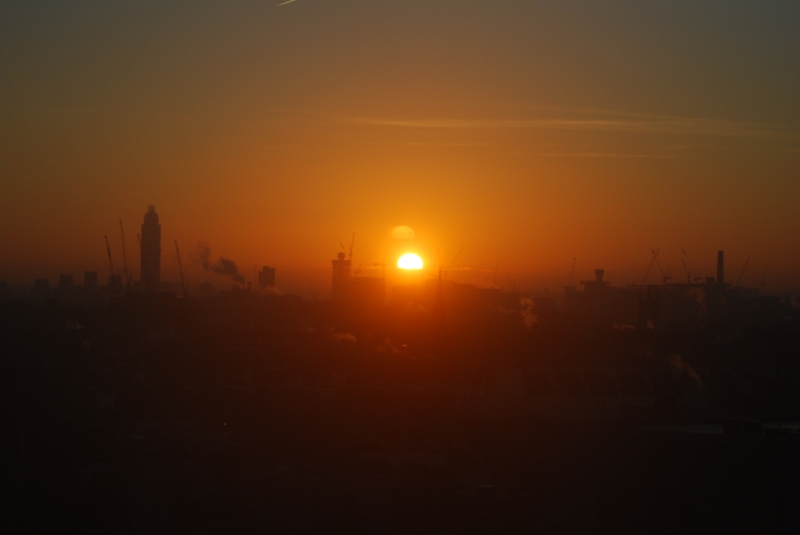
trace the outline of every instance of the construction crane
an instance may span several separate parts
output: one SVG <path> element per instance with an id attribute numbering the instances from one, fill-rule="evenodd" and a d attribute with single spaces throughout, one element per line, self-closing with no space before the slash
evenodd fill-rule
<path id="1" fill-rule="evenodd" d="M 465 248 L 465 246 L 462 246 L 462 247 L 453 259 L 450 264 L 444 272 L 444 278 L 446 279 L 449 271 Z"/>
<path id="2" fill-rule="evenodd" d="M 685 271 L 687 278 L 687 284 L 691 284 L 691 273 L 688 267 L 686 262 L 683 257 L 681 257 L 681 261 Z"/>
<path id="3" fill-rule="evenodd" d="M 349 258 L 352 262 L 353 252 L 353 248 L 355 236 L 355 232 L 353 232 L 353 237 L 352 235 L 351 243 L 349 251 Z"/>
<path id="4" fill-rule="evenodd" d="M 182 266 L 181 258 L 180 254 L 177 240 L 174 241 L 178 264 L 181 281 L 182 288 L 183 292 L 183 296 L 186 297 L 187 293 L 186 285 L 183 271 Z"/>
<path id="5" fill-rule="evenodd" d="M 649 265 L 642 281 L 642 285 L 645 285 L 650 272 L 657 259 L 660 250 L 653 250 L 651 247 L 651 250 L 653 257 Z"/>
<path id="6" fill-rule="evenodd" d="M 668 280 L 671 278 L 669 269 L 665 272 L 658 259 L 658 252 L 657 252 L 651 248 L 651 252 L 653 253 L 655 262 L 659 269 L 662 275 L 663 284 L 666 285 Z"/>
<path id="7" fill-rule="evenodd" d="M 683 255 L 683 258 L 685 258 L 685 262 L 688 266 L 689 271 L 692 272 L 694 271 L 691 265 L 688 255 L 683 247 L 682 249 L 681 247 L 681 251 Z"/>
<path id="8" fill-rule="evenodd" d="M 104 236 L 107 249 L 108 260 L 109 262 L 110 273 L 112 276 L 116 274 L 114 269 L 111 252 L 109 242 L 107 235 L 105 236 Z"/>
<path id="9" fill-rule="evenodd" d="M 694 281 L 698 282 L 702 281 L 702 274 L 698 271 L 694 270 L 687 253 L 685 249 L 681 248 L 685 262 L 688 266 L 688 270 L 690 274 L 693 273 L 695 274 Z"/>
<path id="10" fill-rule="evenodd" d="M 734 286 L 739 286 L 746 269 L 747 269 L 750 259 L 750 257 L 748 257 L 745 262 L 739 275 Z"/>
<path id="11" fill-rule="evenodd" d="M 130 282 L 131 283 L 128 269 L 126 253 L 125 241 L 124 236 L 123 223 L 121 219 L 119 220 L 120 227 L 122 247 L 123 257 L 123 264 L 125 284 L 126 287 L 130 286 Z"/>

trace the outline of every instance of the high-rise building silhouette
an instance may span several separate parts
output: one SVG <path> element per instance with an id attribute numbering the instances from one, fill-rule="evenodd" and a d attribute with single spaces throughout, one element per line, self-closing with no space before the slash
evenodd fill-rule
<path id="1" fill-rule="evenodd" d="M 258 288 L 264 289 L 275 286 L 275 267 L 264 266 L 262 270 L 258 272 Z"/>
<path id="2" fill-rule="evenodd" d="M 161 228 L 158 216 L 155 210 L 155 206 L 149 206 L 141 229 L 141 280 L 144 291 L 149 292 L 157 291 L 160 283 Z"/>
<path id="3" fill-rule="evenodd" d="M 340 252 L 335 260 L 332 261 L 333 272 L 332 283 L 332 287 L 333 301 L 342 302 L 347 300 L 349 296 L 351 273 L 351 260 L 346 258 L 345 253 Z"/>

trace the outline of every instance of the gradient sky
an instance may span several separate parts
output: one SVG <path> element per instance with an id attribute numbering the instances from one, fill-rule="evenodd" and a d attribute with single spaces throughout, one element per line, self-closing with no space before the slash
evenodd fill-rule
<path id="1" fill-rule="evenodd" d="M 0 14 L 0 279 L 30 283 L 34 278 L 106 267 L 103 234 L 108 234 L 119 260 L 118 219 L 126 221 L 130 262 L 136 264 L 135 235 L 148 205 L 155 204 L 162 221 L 165 278 L 178 277 L 171 242 L 177 238 L 187 255 L 202 240 L 215 254 L 234 259 L 250 279 L 254 265 L 275 264 L 292 290 L 323 284 L 333 254 L 357 232 L 354 263 L 394 262 L 402 246 L 389 237 L 394 225 L 410 225 L 418 235 L 411 247 L 434 266 L 438 247 L 445 264 L 465 245 L 452 276 L 466 280 L 491 279 L 496 266 L 533 287 L 566 284 L 573 258 L 577 258 L 576 278 L 588 278 L 595 267 L 606 267 L 609 280 L 620 285 L 644 274 L 652 247 L 660 249 L 664 266 L 681 279 L 680 247 L 686 249 L 697 270 L 712 276 L 716 250 L 727 250 L 729 280 L 736 277 L 747 257 L 752 257 L 742 282 L 755 287 L 769 265 L 771 289 L 800 289 L 800 2 L 614 1 L 299 0 L 277 8 L 278 1 L 44 1 L 2 2 Z M 194 272 L 194 284 L 207 277 Z"/>

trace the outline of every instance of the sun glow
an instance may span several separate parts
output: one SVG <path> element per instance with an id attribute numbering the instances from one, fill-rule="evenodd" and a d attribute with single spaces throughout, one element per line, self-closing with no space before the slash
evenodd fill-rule
<path id="1" fill-rule="evenodd" d="M 417 255 L 412 253 L 408 253 L 403 255 L 398 259 L 397 266 L 398 268 L 408 270 L 417 270 L 422 269 L 423 265 L 423 260 Z"/>

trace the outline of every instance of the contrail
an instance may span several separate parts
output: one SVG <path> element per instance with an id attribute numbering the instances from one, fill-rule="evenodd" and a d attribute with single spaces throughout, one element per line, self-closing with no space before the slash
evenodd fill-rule
<path id="1" fill-rule="evenodd" d="M 289 3 L 296 1 L 297 0 L 287 0 L 277 5 L 276 7 L 280 7 Z"/>

